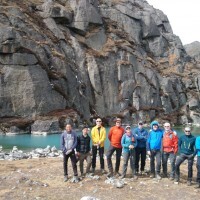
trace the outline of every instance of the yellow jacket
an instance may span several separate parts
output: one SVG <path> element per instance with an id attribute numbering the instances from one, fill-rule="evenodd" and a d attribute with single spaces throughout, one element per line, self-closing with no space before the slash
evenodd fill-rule
<path id="1" fill-rule="evenodd" d="M 106 129 L 102 126 L 101 125 L 100 134 L 99 133 L 98 126 L 96 126 L 92 128 L 91 133 L 92 143 L 94 144 L 98 144 L 99 141 L 100 143 L 100 147 L 104 147 L 104 142 L 106 139 Z"/>

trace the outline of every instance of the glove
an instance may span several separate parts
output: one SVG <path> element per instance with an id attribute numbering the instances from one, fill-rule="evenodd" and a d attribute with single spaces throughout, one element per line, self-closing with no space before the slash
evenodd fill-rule
<path id="1" fill-rule="evenodd" d="M 66 152 L 65 154 L 67 155 L 71 153 L 73 151 L 71 149 L 67 151 Z"/>

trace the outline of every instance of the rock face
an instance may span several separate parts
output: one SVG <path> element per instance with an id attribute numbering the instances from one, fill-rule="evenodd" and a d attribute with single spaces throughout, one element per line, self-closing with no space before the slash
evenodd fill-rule
<path id="1" fill-rule="evenodd" d="M 124 117 L 124 123 L 135 123 L 141 119 L 148 122 L 156 118 L 172 121 L 174 123 L 185 123 L 192 122 L 198 124 L 200 119 L 199 104 L 199 92 L 200 88 L 199 71 L 200 65 L 187 54 L 179 38 L 173 34 L 168 18 L 162 11 L 155 9 L 144 0 L 88 0 L 36 1 L 32 2 L 20 0 L 17 4 L 12 1 L 4 1 L 0 9 L 0 106 L 1 110 L 0 115 L 2 119 L 6 117 L 15 117 L 28 118 L 31 122 L 28 127 L 41 116 L 49 116 L 49 113 L 57 113 L 68 108 L 74 109 L 79 117 L 78 123 L 89 123 L 92 118 L 98 116 L 109 120 L 116 116 Z M 60 114 L 52 117 L 62 118 L 68 116 Z"/>

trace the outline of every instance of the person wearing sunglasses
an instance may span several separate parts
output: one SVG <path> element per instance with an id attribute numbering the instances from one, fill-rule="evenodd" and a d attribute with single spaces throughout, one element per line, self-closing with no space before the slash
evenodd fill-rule
<path id="1" fill-rule="evenodd" d="M 192 182 L 191 184 L 193 173 L 193 166 L 194 158 L 196 154 L 195 146 L 195 142 L 196 138 L 191 134 L 191 129 L 190 127 L 186 127 L 184 130 L 185 134 L 181 136 L 178 143 L 178 147 L 180 155 L 177 159 L 175 166 L 175 184 L 178 184 L 180 180 L 180 165 L 186 160 L 188 160 L 188 172 L 187 185 L 190 186 L 191 186 Z"/>
<path id="2" fill-rule="evenodd" d="M 102 122 L 101 118 L 97 118 L 96 121 L 96 126 L 92 128 L 91 132 L 92 144 L 92 173 L 95 173 L 96 163 L 97 150 L 98 151 L 99 151 L 100 162 L 101 170 L 102 173 L 105 173 L 104 164 L 104 143 L 106 139 L 106 131 L 105 127 L 102 126 Z"/>
<path id="3" fill-rule="evenodd" d="M 163 174 L 164 178 L 166 178 L 168 177 L 167 170 L 167 163 L 169 158 L 170 160 L 171 165 L 170 180 L 174 180 L 175 174 L 175 167 L 176 155 L 178 151 L 178 137 L 176 132 L 171 129 L 171 127 L 170 123 L 166 122 L 164 125 L 163 139 L 162 152 L 162 160 Z"/>
<path id="4" fill-rule="evenodd" d="M 141 157 L 141 162 L 140 171 L 141 175 L 144 174 L 144 171 L 146 159 L 146 145 L 148 134 L 147 129 L 146 131 L 143 127 L 143 123 L 141 120 L 138 124 L 138 127 L 133 130 L 134 135 L 136 136 L 137 142 L 137 147 L 135 149 L 135 155 L 136 153 L 135 160 L 135 164 L 136 174 L 138 174 L 139 170 L 139 163 Z"/>

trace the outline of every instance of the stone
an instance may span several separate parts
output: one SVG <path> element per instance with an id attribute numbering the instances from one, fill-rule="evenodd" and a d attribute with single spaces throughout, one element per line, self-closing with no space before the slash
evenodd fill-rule
<path id="1" fill-rule="evenodd" d="M 31 133 L 35 135 L 45 135 L 49 134 L 58 133 L 60 132 L 59 124 L 57 120 L 48 120 L 44 121 L 40 120 L 36 120 L 32 126 L 31 127 Z"/>

